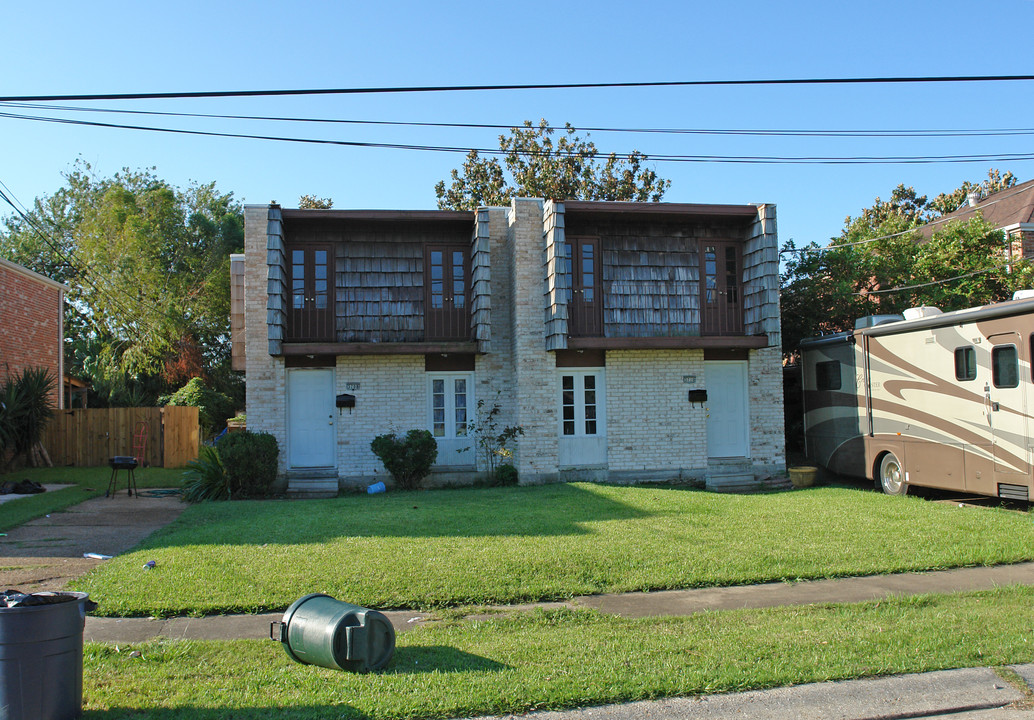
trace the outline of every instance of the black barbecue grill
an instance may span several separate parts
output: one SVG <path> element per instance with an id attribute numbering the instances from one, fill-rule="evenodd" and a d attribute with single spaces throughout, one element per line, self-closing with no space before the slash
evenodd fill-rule
<path id="1" fill-rule="evenodd" d="M 127 494 L 131 497 L 137 489 L 135 479 L 134 470 L 138 466 L 138 462 L 136 458 L 132 456 L 114 456 L 109 459 L 109 464 L 112 469 L 111 477 L 105 497 L 109 497 L 114 495 L 117 488 L 117 477 L 120 470 L 128 471 Z"/>

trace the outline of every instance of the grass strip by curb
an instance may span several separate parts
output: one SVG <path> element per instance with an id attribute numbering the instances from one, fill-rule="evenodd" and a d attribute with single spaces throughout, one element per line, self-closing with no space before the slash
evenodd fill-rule
<path id="1" fill-rule="evenodd" d="M 963 667 L 1009 665 L 1034 660 L 1034 588 L 1013 587 L 984 592 L 907 598 L 858 604 L 713 612 L 684 618 L 626 619 L 585 611 L 540 611 L 487 621 L 444 623 L 399 635 L 395 658 L 382 674 L 359 675 L 296 664 L 272 641 L 164 641 L 117 648 L 111 645 L 89 644 L 86 651 L 85 704 L 87 720 L 127 717 L 164 720 L 224 718 L 310 720 L 329 717 L 380 720 L 457 717 L 562 708 L 665 697 L 717 693 L 832 680 Z"/>

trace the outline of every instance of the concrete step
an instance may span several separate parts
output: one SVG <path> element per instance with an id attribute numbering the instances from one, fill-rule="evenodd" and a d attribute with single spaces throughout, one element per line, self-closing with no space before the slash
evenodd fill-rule
<path id="1" fill-rule="evenodd" d="M 318 499 L 336 497 L 339 490 L 338 474 L 336 468 L 308 468 L 304 469 L 294 469 L 287 471 L 286 476 L 288 481 L 287 496 L 292 499 Z"/>

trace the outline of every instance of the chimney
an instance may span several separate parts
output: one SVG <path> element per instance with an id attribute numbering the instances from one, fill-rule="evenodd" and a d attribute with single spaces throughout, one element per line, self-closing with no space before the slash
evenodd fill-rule
<path id="1" fill-rule="evenodd" d="M 981 192 L 978 190 L 972 191 L 967 194 L 967 199 L 969 207 L 976 207 L 981 199 Z"/>

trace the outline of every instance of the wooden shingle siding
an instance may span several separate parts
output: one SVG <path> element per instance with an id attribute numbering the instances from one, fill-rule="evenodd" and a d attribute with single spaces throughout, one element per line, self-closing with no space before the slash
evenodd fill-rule
<path id="1" fill-rule="evenodd" d="M 604 337 L 640 337 L 695 336 L 700 334 L 699 273 L 699 259 L 696 240 L 682 230 L 660 226 L 641 230 L 613 228 L 611 234 L 602 236 L 604 311 Z"/>
<path id="2" fill-rule="evenodd" d="M 750 228 L 743 252 L 744 272 L 744 296 L 745 330 L 748 335 L 767 335 L 770 347 L 781 347 L 778 292 L 779 264 L 775 207 L 771 205 L 759 205 L 757 218 Z"/>
<path id="3" fill-rule="evenodd" d="M 479 352 L 486 353 L 491 351 L 491 299 L 489 209 L 483 208 L 477 211 L 471 246 L 471 317 L 474 333 L 474 338 L 477 342 Z"/>
<path id="4" fill-rule="evenodd" d="M 335 338 L 337 342 L 419 342 L 424 336 L 423 246 L 417 242 L 378 242 L 374 240 L 351 240 L 337 245 L 335 281 L 336 293 L 336 315 Z"/>
<path id="5" fill-rule="evenodd" d="M 267 288 L 268 292 L 267 307 L 267 319 L 269 352 L 272 356 L 281 354 L 286 322 L 287 297 L 286 268 L 287 260 L 281 211 L 280 206 L 270 205 L 267 217 Z"/>
<path id="6" fill-rule="evenodd" d="M 565 242 L 565 227 L 564 204 L 548 200 L 544 204 L 543 230 L 545 243 L 545 296 L 546 318 L 546 350 L 561 350 L 567 348 L 568 324 L 567 290 L 569 286 L 570 278 L 565 272 L 563 246 Z"/>
<path id="7" fill-rule="evenodd" d="M 430 244 L 461 244 L 469 247 L 471 240 L 469 225 L 463 229 L 410 222 L 327 220 L 316 222 L 293 219 L 288 224 L 287 247 L 305 243 L 329 243 L 334 249 L 333 271 L 334 343 L 413 343 L 426 341 L 424 271 L 424 247 Z"/>

